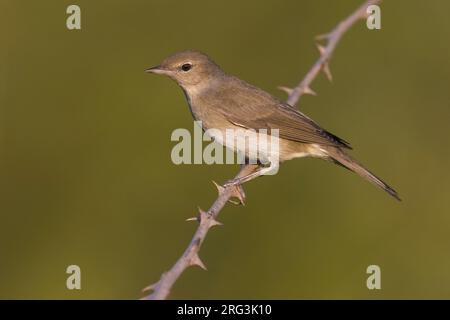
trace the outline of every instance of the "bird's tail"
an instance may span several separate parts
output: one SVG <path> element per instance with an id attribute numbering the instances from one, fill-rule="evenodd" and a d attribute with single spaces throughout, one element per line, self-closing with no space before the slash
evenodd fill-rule
<path id="1" fill-rule="evenodd" d="M 385 191 L 397 200 L 401 201 L 396 191 L 391 187 L 364 167 L 362 165 L 352 158 L 344 151 L 339 148 L 330 148 L 326 150 L 328 154 L 334 162 L 356 173 L 362 177 Z"/>

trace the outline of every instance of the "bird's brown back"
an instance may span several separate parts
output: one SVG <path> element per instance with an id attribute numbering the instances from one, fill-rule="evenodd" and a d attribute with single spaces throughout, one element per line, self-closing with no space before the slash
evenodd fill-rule
<path id="1" fill-rule="evenodd" d="M 226 121 L 233 125 L 249 129 L 266 129 L 270 132 L 271 129 L 278 129 L 280 138 L 303 143 L 349 148 L 351 147 L 346 141 L 334 135 L 322 128 L 310 118 L 266 92 L 244 81 L 232 76 L 224 76 L 223 80 L 209 86 L 208 89 L 204 90 L 193 99 L 192 104 L 194 114 L 199 104 L 204 109 L 206 105 L 208 110 L 199 110 L 201 112 L 207 112 L 223 118 L 224 122 Z"/>

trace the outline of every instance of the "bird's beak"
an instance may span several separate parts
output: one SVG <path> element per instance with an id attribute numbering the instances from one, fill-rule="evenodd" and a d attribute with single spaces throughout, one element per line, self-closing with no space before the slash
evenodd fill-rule
<path id="1" fill-rule="evenodd" d="M 154 66 L 156 67 L 152 67 L 145 70 L 146 73 L 163 74 L 168 74 L 169 72 L 169 71 L 162 68 L 160 67 L 162 66 Z"/>

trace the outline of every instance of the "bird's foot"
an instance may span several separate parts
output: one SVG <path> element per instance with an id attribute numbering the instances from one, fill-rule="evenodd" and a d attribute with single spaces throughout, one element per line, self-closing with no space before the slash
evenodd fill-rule
<path id="1" fill-rule="evenodd" d="M 229 201 L 235 204 L 240 204 L 245 205 L 246 195 L 241 185 L 242 181 L 240 179 L 236 178 L 228 181 L 222 186 L 226 189 L 232 188 L 232 197 L 237 199 L 240 201 L 235 201 L 231 200 Z"/>
<path id="2" fill-rule="evenodd" d="M 229 180 L 228 181 L 224 183 L 223 187 L 226 188 L 232 187 L 233 186 L 237 186 L 241 184 L 242 183 L 241 179 L 237 178 Z"/>

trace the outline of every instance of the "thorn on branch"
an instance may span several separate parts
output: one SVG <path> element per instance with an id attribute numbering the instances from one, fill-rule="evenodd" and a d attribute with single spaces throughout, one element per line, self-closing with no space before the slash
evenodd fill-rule
<path id="1" fill-rule="evenodd" d="M 221 194 L 225 189 L 224 187 L 218 184 L 213 180 L 214 181 L 212 181 L 214 185 L 215 185 L 217 189 L 219 194 Z"/>
<path id="2" fill-rule="evenodd" d="M 302 94 L 307 94 L 315 96 L 318 94 L 314 91 L 308 86 L 306 88 L 305 86 L 302 90 Z"/>
<path id="3" fill-rule="evenodd" d="M 330 70 L 328 61 L 329 57 L 326 54 L 326 48 L 319 44 L 316 44 L 317 47 L 322 58 L 325 58 L 324 61 L 321 66 L 322 70 L 326 76 L 329 81 L 332 82 L 332 75 Z"/>
<path id="4" fill-rule="evenodd" d="M 324 33 L 326 34 L 321 34 L 316 36 L 315 39 L 318 41 L 329 40 L 330 36 L 330 33 Z"/>
<path id="5" fill-rule="evenodd" d="M 210 221 L 210 227 L 217 226 L 221 226 L 224 224 L 216 220 L 211 218 Z"/>
<path id="6" fill-rule="evenodd" d="M 201 222 L 206 221 L 206 220 L 208 217 L 208 213 L 203 210 L 199 207 L 198 206 L 199 214 L 199 221 Z"/>
<path id="7" fill-rule="evenodd" d="M 195 253 L 191 259 L 190 261 L 190 265 L 193 266 L 195 265 L 198 266 L 204 270 L 207 271 L 207 269 L 203 262 L 201 260 L 197 253 Z"/>
<path id="8" fill-rule="evenodd" d="M 277 88 L 282 91 L 288 94 L 289 96 L 292 93 L 293 89 L 288 87 L 282 86 L 278 86 Z"/>
<path id="9" fill-rule="evenodd" d="M 159 281 L 146 287 L 142 289 L 142 292 L 147 292 L 152 291 L 156 289 L 159 283 Z"/>
<path id="10" fill-rule="evenodd" d="M 203 211 L 199 206 L 199 213 L 200 213 L 198 218 L 195 219 L 201 223 L 208 223 L 208 228 L 215 226 L 223 225 L 223 224 L 215 219 L 214 219 L 213 215 L 209 214 L 210 213 Z"/>
<path id="11" fill-rule="evenodd" d="M 320 55 L 323 56 L 324 56 L 324 55 L 326 51 L 325 47 L 317 43 L 316 42 L 316 46 L 319 51 Z"/>
<path id="12" fill-rule="evenodd" d="M 146 287 L 142 289 L 142 292 L 146 292 L 158 290 L 159 287 L 164 278 L 166 277 L 167 273 L 165 272 L 161 275 L 160 279 L 156 282 L 152 284 L 151 284 Z M 143 299 L 145 299 L 144 297 Z"/>
<path id="13" fill-rule="evenodd" d="M 329 81 L 332 82 L 333 78 L 330 70 L 328 62 L 327 62 L 323 64 L 323 69 L 322 69 L 326 76 Z"/>

